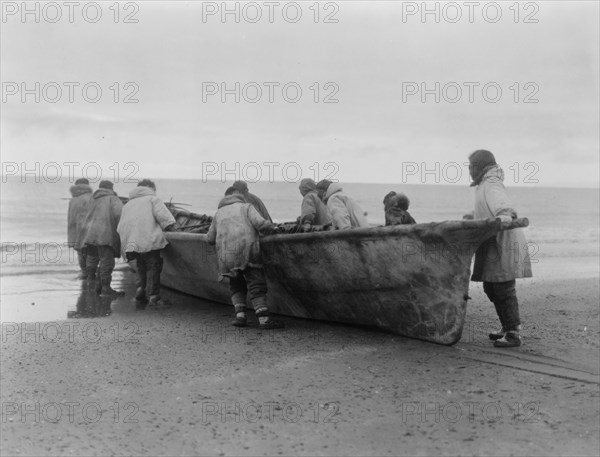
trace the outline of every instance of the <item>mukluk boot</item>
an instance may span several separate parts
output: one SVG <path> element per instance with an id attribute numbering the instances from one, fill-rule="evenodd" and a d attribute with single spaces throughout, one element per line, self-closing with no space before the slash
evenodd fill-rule
<path id="1" fill-rule="evenodd" d="M 259 329 L 277 329 L 284 328 L 284 322 L 276 320 L 271 317 L 268 309 L 266 305 L 266 297 L 261 297 L 252 300 L 256 315 L 259 321 Z"/>
<path id="2" fill-rule="evenodd" d="M 111 279 L 109 278 L 103 278 L 105 279 L 101 279 L 101 288 L 100 295 L 103 296 L 110 296 L 115 297 L 124 296 L 125 292 L 121 291 L 117 291 L 111 288 L 110 283 L 111 285 Z"/>
<path id="3" fill-rule="evenodd" d="M 235 312 L 235 317 L 233 321 L 232 320 L 232 325 L 238 327 L 245 327 L 247 324 L 247 320 L 245 312 L 245 303 L 236 303 L 238 304 L 234 304 Z"/>

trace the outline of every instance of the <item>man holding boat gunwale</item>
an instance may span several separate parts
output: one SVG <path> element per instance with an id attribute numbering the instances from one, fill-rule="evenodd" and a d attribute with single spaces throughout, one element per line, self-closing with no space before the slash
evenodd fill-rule
<path id="1" fill-rule="evenodd" d="M 234 182 L 231 188 L 239 192 L 243 197 L 246 202 L 251 204 L 263 218 L 267 220 L 272 223 L 272 219 L 266 207 L 262 201 L 259 197 L 249 192 L 248 186 L 246 182 L 242 180 L 239 180 Z"/>
<path id="2" fill-rule="evenodd" d="M 315 181 L 309 177 L 301 180 L 299 187 L 300 192 L 303 197 L 301 205 L 301 215 L 298 222 L 302 225 L 306 224 L 311 225 L 324 225 L 331 224 L 331 216 L 328 209 L 321 199 L 318 195 Z"/>
<path id="3" fill-rule="evenodd" d="M 416 222 L 408 211 L 410 202 L 408 198 L 405 194 L 392 191 L 385 195 L 383 202 L 385 217 L 385 226 L 395 225 L 416 224 Z"/>
<path id="4" fill-rule="evenodd" d="M 335 229 L 345 229 L 365 227 L 369 226 L 365 213 L 355 200 L 343 192 L 342 188 L 338 183 L 334 183 L 327 180 L 322 180 L 316 186 L 318 194 L 322 195 L 322 199 L 329 210 Z"/>
<path id="5" fill-rule="evenodd" d="M 120 257 L 120 239 L 116 229 L 120 219 L 123 203 L 113 190 L 114 184 L 110 181 L 104 180 L 99 183 L 99 188 L 93 194 L 88 206 L 88 211 L 84 225 L 84 233 L 82 237 L 81 245 L 85 251 L 88 280 L 88 288 L 93 288 L 102 295 L 109 296 L 121 296 L 125 293 L 111 288 L 112 275 L 115 265 L 115 258 Z M 99 279 L 95 278 L 98 272 Z"/>
<path id="6" fill-rule="evenodd" d="M 522 228 L 500 231 L 497 235 L 485 241 L 476 252 L 471 281 L 483 282 L 484 291 L 494 305 L 502 327 L 501 331 L 490 333 L 489 337 L 496 347 L 515 347 L 521 345 L 519 307 L 516 292 L 516 278 L 532 277 L 531 265 L 525 237 Z M 494 155 L 488 150 L 477 150 L 469 156 L 469 169 L 472 180 L 471 187 L 475 187 L 475 207 L 473 217 L 477 219 L 499 218 L 504 222 L 509 222 L 518 217 L 508 197 L 503 183 L 504 173 L 496 163 Z"/>
<path id="7" fill-rule="evenodd" d="M 271 317 L 267 305 L 267 285 L 262 266 L 259 237 L 259 232 L 267 233 L 276 231 L 275 225 L 261 216 L 251 203 L 246 202 L 243 194 L 233 186 L 227 189 L 225 196 L 219 203 L 218 210 L 213 219 L 207 235 L 208 244 L 216 245 L 217 256 L 220 271 L 219 280 L 229 276 L 229 287 L 232 301 L 235 311 L 235 318 L 231 325 L 244 328 L 247 324 L 247 320 L 245 312 L 247 294 L 253 306 L 261 329 L 275 329 L 284 327 L 283 322 L 275 320 Z"/>
<path id="8" fill-rule="evenodd" d="M 161 251 L 168 243 L 162 231 L 177 231 L 177 225 L 173 216 L 164 203 L 156 195 L 156 184 L 147 178 L 138 182 L 137 187 L 130 191 L 128 203 L 124 206 L 121 218 L 117 230 L 121 238 L 125 257 L 128 261 L 136 259 L 137 283 L 135 301 L 141 304 L 149 303 L 153 306 L 167 305 L 169 302 L 160 298 L 160 277 L 162 272 L 163 262 Z"/>

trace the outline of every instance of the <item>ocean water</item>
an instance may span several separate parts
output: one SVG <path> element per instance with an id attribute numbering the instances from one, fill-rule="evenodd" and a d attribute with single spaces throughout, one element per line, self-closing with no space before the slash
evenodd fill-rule
<path id="1" fill-rule="evenodd" d="M 2 244 L 1 276 L 61 270 L 76 271 L 77 267 L 73 252 L 66 248 L 66 224 L 70 182 L 65 179 L 53 183 L 41 178 L 38 183 L 30 176 L 24 183 L 21 179 L 11 177 L 2 179 L 1 198 L 0 240 Z M 506 187 L 520 217 L 529 217 L 530 226 L 525 230 L 532 257 L 597 257 L 599 253 L 599 189 Z M 462 219 L 463 215 L 473 209 L 474 190 L 468 187 L 443 185 L 405 185 L 348 183 L 343 185 L 344 190 L 362 205 L 372 224 L 383 225 L 384 217 L 382 201 L 385 194 L 391 190 L 407 194 L 410 199 L 410 212 L 418 222 L 425 222 Z M 217 181 L 157 179 L 157 195 L 164 200 L 187 204 L 186 209 L 200 213 L 213 215 L 226 188 L 231 184 Z M 299 214 L 301 198 L 297 183 L 279 182 L 258 182 L 249 184 L 250 190 L 264 201 L 274 220 L 278 222 L 295 220 Z M 126 197 L 135 183 L 115 183 L 115 192 Z"/>

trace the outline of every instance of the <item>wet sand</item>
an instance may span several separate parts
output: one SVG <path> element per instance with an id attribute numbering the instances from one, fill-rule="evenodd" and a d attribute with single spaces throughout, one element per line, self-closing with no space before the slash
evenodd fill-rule
<path id="1" fill-rule="evenodd" d="M 230 327 L 232 308 L 165 291 L 174 306 L 167 308 L 138 310 L 130 300 L 133 295 L 133 275 L 125 269 L 115 274 L 115 287 L 127 290 L 125 298 L 105 302 L 81 292 L 78 280 L 67 290 L 49 289 L 39 297 L 19 296 L 18 278 L 13 278 L 2 301 L 2 455 L 597 455 L 599 445 L 599 295 L 597 270 L 590 267 L 591 261 L 574 259 L 571 270 L 557 259 L 537 266 L 537 278 L 517 283 L 522 312 L 524 347 L 508 350 L 494 349 L 485 335 L 498 324 L 492 307 L 477 284 L 472 284 L 466 324 L 461 342 L 450 348 L 362 328 L 283 317 L 287 329 L 261 332 L 255 325 L 245 329 Z M 60 298 L 69 300 L 70 314 L 23 324 L 17 310 L 25 305 L 40 308 L 38 316 L 47 316 Z"/>

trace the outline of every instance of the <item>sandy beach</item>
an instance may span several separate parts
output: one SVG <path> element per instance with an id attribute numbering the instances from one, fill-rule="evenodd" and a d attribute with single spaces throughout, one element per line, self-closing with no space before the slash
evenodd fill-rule
<path id="1" fill-rule="evenodd" d="M 473 284 L 463 339 L 450 348 L 363 328 L 284 317 L 286 330 L 262 331 L 255 326 L 240 330 L 230 326 L 231 308 L 165 290 L 173 305 L 169 308 L 137 310 L 132 302 L 134 275 L 121 265 L 115 277 L 116 287 L 126 289 L 126 297 L 109 302 L 78 291 L 80 282 L 73 280 L 74 290 L 49 291 L 34 298 L 4 294 L 2 336 L 2 455 L 596 455 L 599 447 L 599 342 L 597 257 L 572 259 L 570 270 L 560 258 L 541 259 L 535 279 L 520 281 L 517 289 L 521 300 L 524 346 L 511 350 L 494 349 L 485 335 L 498 324 L 493 310 L 478 284 Z M 51 307 L 53 301 L 76 300 L 79 318 L 21 323 L 13 303 L 38 300 Z M 101 317 L 84 317 L 93 311 Z"/>

